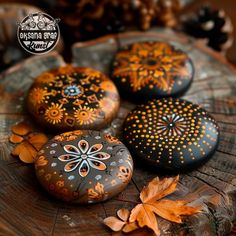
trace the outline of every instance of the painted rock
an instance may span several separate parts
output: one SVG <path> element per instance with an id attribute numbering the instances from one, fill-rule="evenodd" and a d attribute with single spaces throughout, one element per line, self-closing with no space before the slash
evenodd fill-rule
<path id="1" fill-rule="evenodd" d="M 186 91 L 192 82 L 194 71 L 192 60 L 187 55 L 187 54 L 169 44 L 162 42 L 144 42 L 142 43 L 136 43 L 127 46 L 118 52 L 115 57 L 113 64 L 112 75 L 112 79 L 116 84 L 120 92 L 124 97 L 137 100 L 149 100 L 155 98 L 170 97 L 168 96 L 175 97 L 181 95 Z"/>
<path id="2" fill-rule="evenodd" d="M 124 126 L 124 137 L 128 147 L 132 155 L 139 157 L 160 168 L 174 170 L 186 170 L 194 168 L 205 162 L 215 151 L 217 147 L 219 139 L 219 129 L 215 120 L 204 110 L 197 105 L 191 103 L 180 99 L 165 98 L 160 100 L 154 100 L 150 101 L 146 104 L 137 106 L 134 110 L 130 112 L 125 121 Z"/>
<path id="3" fill-rule="evenodd" d="M 103 134 L 97 131 L 73 131 L 54 136 L 39 152 L 35 164 L 36 174 L 41 184 L 50 193 L 61 200 L 77 203 L 94 203 L 106 200 L 121 192 L 129 182 L 131 178 L 133 170 L 133 163 L 131 155 L 125 146 L 117 139 L 108 134 Z"/>
<path id="4" fill-rule="evenodd" d="M 27 99 L 27 103 L 28 109 L 36 121 L 44 127 L 50 129 L 50 131 L 84 129 L 92 129 L 98 130 L 108 125 L 116 115 L 119 108 L 119 95 L 115 86 L 112 81 L 99 71 L 89 68 L 67 66 L 44 73 L 37 78 L 30 89 Z"/>

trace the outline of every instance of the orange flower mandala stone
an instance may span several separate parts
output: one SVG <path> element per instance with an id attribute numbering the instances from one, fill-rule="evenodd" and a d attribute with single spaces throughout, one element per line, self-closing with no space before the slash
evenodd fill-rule
<path id="1" fill-rule="evenodd" d="M 144 42 L 142 43 L 136 43 L 126 46 L 116 54 L 113 64 L 112 75 L 113 81 L 115 82 L 123 96 L 127 98 L 143 100 L 149 100 L 153 98 L 174 97 L 181 95 L 188 89 L 192 81 L 194 72 L 193 63 L 186 53 L 174 47 L 167 43 L 161 42 Z"/>
<path id="2" fill-rule="evenodd" d="M 210 158 L 215 151 L 219 140 L 219 129 L 215 120 L 204 110 L 197 105 L 191 103 L 180 99 L 166 98 L 159 100 L 154 100 L 150 101 L 146 104 L 137 106 L 134 110 L 129 113 L 124 123 L 124 138 L 132 155 L 147 161 L 151 164 L 164 169 L 177 170 L 186 170 L 194 168 L 203 163 Z"/>
<path id="3" fill-rule="evenodd" d="M 35 164 L 36 174 L 43 187 L 51 194 L 60 199 L 76 203 L 94 203 L 106 200 L 121 192 L 129 182 L 132 176 L 133 170 L 133 163 L 132 158 L 127 148 L 117 139 L 107 134 L 103 134 L 97 131 L 82 131 L 78 130 L 61 134 L 56 136 L 52 139 L 39 151 Z"/>
<path id="4" fill-rule="evenodd" d="M 112 81 L 99 71 L 89 68 L 67 66 L 44 73 L 38 77 L 36 79 L 29 92 L 27 99 L 28 110 L 39 124 L 46 128 L 49 128 L 51 131 L 56 130 L 65 130 L 63 131 L 78 129 L 94 129 L 98 130 L 106 126 L 115 117 L 119 107 L 119 95 L 115 86 Z"/>

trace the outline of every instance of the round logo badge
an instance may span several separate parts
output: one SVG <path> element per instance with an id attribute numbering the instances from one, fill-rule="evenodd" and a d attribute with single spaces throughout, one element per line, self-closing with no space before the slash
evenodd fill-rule
<path id="1" fill-rule="evenodd" d="M 34 54 L 42 54 L 51 51 L 56 45 L 58 41 L 60 36 L 60 32 L 59 28 L 58 23 L 61 19 L 55 19 L 46 13 L 38 12 L 39 13 L 34 13 L 30 14 L 23 19 L 18 25 L 17 35 L 20 45 L 28 52 Z"/>

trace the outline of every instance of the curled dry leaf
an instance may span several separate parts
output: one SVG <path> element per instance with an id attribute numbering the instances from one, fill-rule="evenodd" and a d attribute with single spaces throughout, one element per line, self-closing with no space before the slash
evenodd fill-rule
<path id="1" fill-rule="evenodd" d="M 21 122 L 13 126 L 12 127 L 11 129 L 13 133 L 18 135 L 23 136 L 29 134 L 32 130 L 32 126 L 28 124 L 25 122 Z"/>
<path id="2" fill-rule="evenodd" d="M 22 122 L 18 124 L 13 126 L 12 129 L 13 135 L 12 133 L 9 139 L 11 143 L 18 144 L 12 151 L 11 154 L 15 156 L 19 156 L 19 159 L 25 163 L 34 163 L 37 153 L 41 148 L 48 140 L 47 136 L 45 134 L 41 133 L 31 133 L 32 131 L 32 127 L 28 124 L 24 122 Z"/>
<path id="3" fill-rule="evenodd" d="M 117 218 L 118 217 L 110 216 L 112 217 L 108 217 L 104 219 L 104 224 L 108 226 L 111 229 L 116 232 L 121 230 L 125 224 L 126 223 L 122 221 Z"/>
<path id="4" fill-rule="evenodd" d="M 136 222 L 131 223 L 129 222 L 128 221 L 130 215 L 130 211 L 127 209 L 123 208 L 119 210 L 118 209 L 117 214 L 118 218 L 113 216 L 105 218 L 104 220 L 104 224 L 108 226 L 111 229 L 116 232 L 121 230 L 126 233 L 136 230 L 138 228 L 138 224 L 137 226 Z"/>
<path id="5" fill-rule="evenodd" d="M 24 138 L 20 136 L 13 133 L 10 137 L 9 139 L 11 143 L 16 144 L 21 143 L 24 139 Z"/>
<path id="6" fill-rule="evenodd" d="M 140 199 L 142 203 L 138 204 L 131 212 L 129 219 L 130 222 L 136 222 L 137 220 L 139 226 L 142 227 L 146 226 L 154 231 L 157 236 L 160 235 L 160 231 L 158 227 L 157 220 L 155 214 L 167 220 L 177 223 L 182 223 L 181 216 L 186 215 L 191 215 L 200 212 L 200 208 L 198 207 L 195 208 L 185 205 L 189 202 L 183 201 L 178 201 L 180 200 L 175 201 L 166 199 L 162 200 L 162 198 L 174 192 L 176 188 L 179 178 L 179 176 L 172 178 L 165 178 L 161 180 L 157 177 L 150 182 L 147 187 L 144 187 L 140 194 Z"/>

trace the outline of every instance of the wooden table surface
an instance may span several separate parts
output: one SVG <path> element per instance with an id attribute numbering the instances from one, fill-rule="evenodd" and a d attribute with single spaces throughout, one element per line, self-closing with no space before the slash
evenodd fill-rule
<path id="1" fill-rule="evenodd" d="M 94 67 L 108 74 L 111 60 L 119 47 L 132 42 L 147 40 L 163 40 L 169 42 L 186 51 L 193 60 L 196 71 L 193 84 L 183 98 L 199 104 L 214 116 L 220 127 L 221 134 L 219 147 L 210 161 L 197 170 L 180 175 L 180 181 L 177 191 L 169 198 L 176 199 L 190 199 L 193 205 L 201 203 L 204 209 L 203 213 L 190 217 L 181 225 L 171 224 L 165 220 L 159 219 L 162 235 L 225 235 L 231 231 L 232 223 L 236 218 L 236 106 L 236 77 L 235 70 L 225 60 L 222 56 L 199 44 L 186 36 L 177 34 L 167 30 L 158 30 L 154 32 L 148 32 L 144 33 L 136 32 L 104 37 L 93 41 L 75 44 L 73 48 L 73 63 L 77 65 Z M 100 204 L 85 206 L 79 206 L 66 204 L 52 198 L 41 189 L 35 177 L 33 166 L 23 164 L 17 159 L 12 157 L 10 153 L 13 147 L 8 141 L 11 126 L 22 120 L 28 120 L 32 122 L 24 106 L 24 98 L 35 77 L 44 71 L 64 64 L 63 58 L 56 53 L 50 53 L 45 55 L 32 57 L 13 67 L 0 75 L 0 181 L 1 185 L 0 192 L 0 235 L 20 235 L 25 236 L 40 235 L 88 235 L 93 236 L 124 235 L 120 233 L 111 233 L 101 222 L 106 216 L 115 215 L 117 209 L 124 207 L 133 207 L 126 201 L 137 199 L 140 191 L 145 184 L 160 173 L 140 165 L 135 161 L 134 175 L 131 182 L 123 193 L 111 200 Z M 122 106 L 116 118 L 104 132 L 109 132 L 114 135 L 121 136 L 120 132 L 123 121 L 128 112 L 134 105 L 127 102 L 122 102 Z M 129 235 L 153 235 L 150 231 L 142 230 Z"/>

